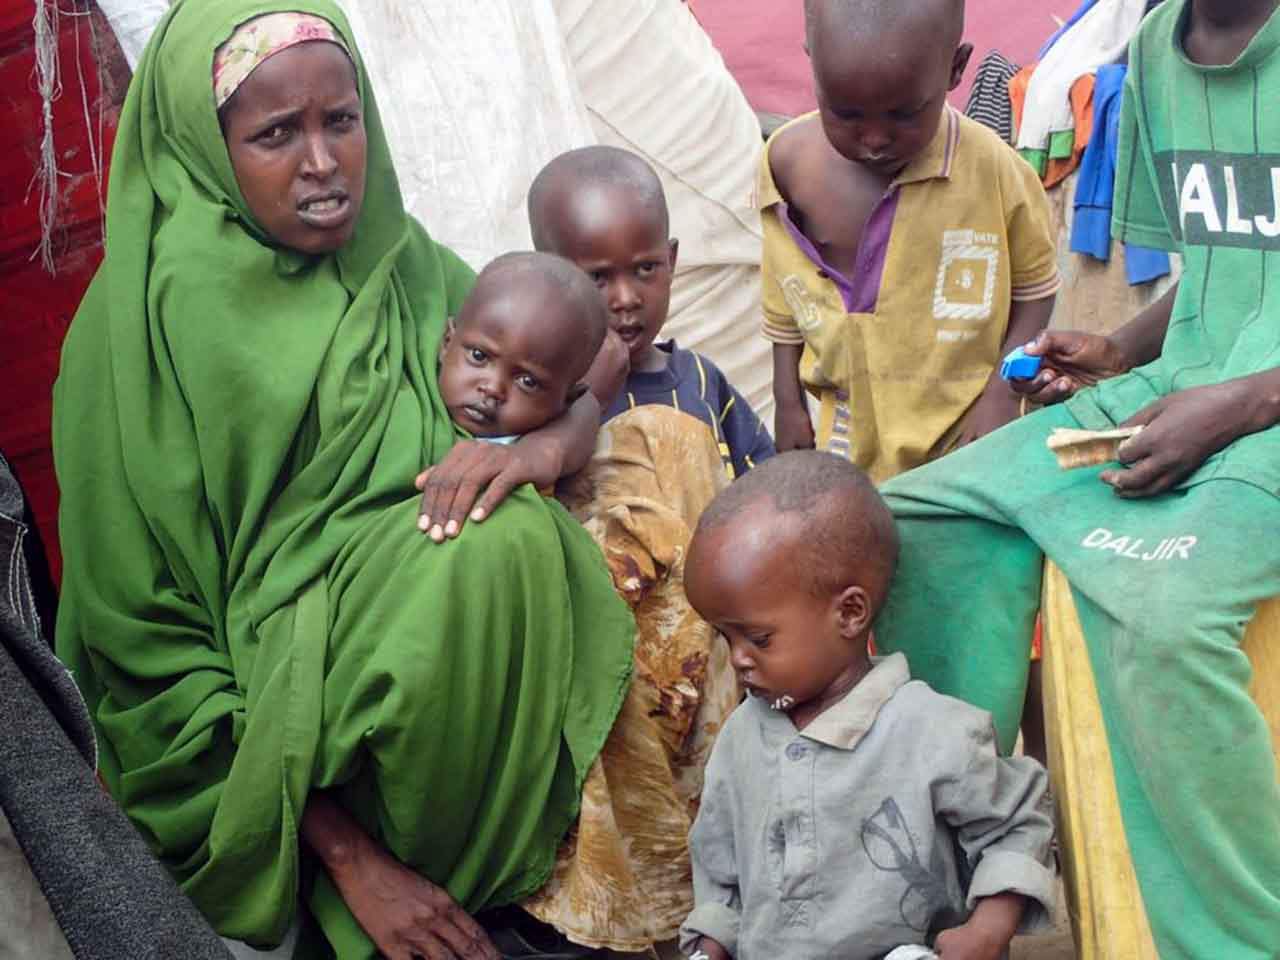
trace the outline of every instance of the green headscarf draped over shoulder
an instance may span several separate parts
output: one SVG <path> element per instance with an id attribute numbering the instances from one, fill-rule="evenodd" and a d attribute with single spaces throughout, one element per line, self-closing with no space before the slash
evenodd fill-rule
<path id="1" fill-rule="evenodd" d="M 180 0 L 159 25 L 137 69 L 121 117 L 110 173 L 105 259 L 71 326 L 55 393 L 54 446 L 62 499 L 60 529 L 65 568 L 57 647 L 85 693 L 100 733 L 103 776 L 114 794 L 219 932 L 265 945 L 277 941 L 292 921 L 302 874 L 298 828 L 309 791 L 329 787 L 387 848 L 473 909 L 521 898 L 542 884 L 577 806 L 580 786 L 617 713 L 629 674 L 634 627 L 594 545 L 558 504 L 519 490 L 488 521 L 439 548 L 416 532 L 414 474 L 446 453 L 458 437 L 437 391 L 435 363 L 444 324 L 472 283 L 472 273 L 451 252 L 434 244 L 404 209 L 372 91 L 345 18 L 329 0 Z M 368 142 L 367 194 L 352 241 L 335 255 L 314 258 L 274 247 L 253 219 L 237 186 L 214 106 L 212 56 L 241 22 L 279 9 L 309 12 L 327 19 L 346 41 L 356 67 Z M 373 956 L 372 949 L 322 874 L 311 893 L 311 909 L 339 957 Z"/>

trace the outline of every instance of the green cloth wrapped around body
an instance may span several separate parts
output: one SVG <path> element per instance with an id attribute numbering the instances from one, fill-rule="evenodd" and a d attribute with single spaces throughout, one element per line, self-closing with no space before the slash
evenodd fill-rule
<path id="1" fill-rule="evenodd" d="M 351 43 L 346 19 L 329 0 L 181 0 L 158 27 L 129 88 L 112 160 L 105 259 L 71 327 L 55 395 L 54 445 L 62 498 L 60 528 L 65 568 L 57 648 L 83 690 L 100 734 L 102 775 L 132 819 L 220 933 L 261 945 L 277 942 L 292 922 L 303 876 L 299 826 L 309 791 L 329 787 L 393 854 L 444 887 L 468 910 L 517 900 L 539 888 L 577 811 L 581 782 L 611 728 L 630 678 L 634 624 L 591 540 L 559 505 L 521 488 L 492 517 L 443 547 L 416 531 L 414 474 L 442 458 L 458 438 L 437 390 L 436 357 L 444 326 L 472 283 L 471 271 L 406 215 L 365 71 L 354 53 L 368 139 L 368 188 L 353 240 L 333 256 L 313 258 L 273 247 L 255 223 L 239 191 L 215 113 L 211 69 L 214 50 L 241 22 L 273 9 L 304 10 L 325 17 Z M 323 875 L 311 890 L 311 906 L 338 957 L 371 957 L 374 950 Z"/>

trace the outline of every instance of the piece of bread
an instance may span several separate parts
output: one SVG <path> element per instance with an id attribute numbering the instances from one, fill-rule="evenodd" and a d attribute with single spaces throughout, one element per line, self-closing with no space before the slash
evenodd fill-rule
<path id="1" fill-rule="evenodd" d="M 1103 431 L 1057 428 L 1052 431 L 1046 441 L 1048 447 L 1054 454 L 1061 469 L 1066 470 L 1097 465 L 1117 461 L 1119 448 L 1122 443 L 1138 434 L 1144 428 L 1137 426 Z"/>

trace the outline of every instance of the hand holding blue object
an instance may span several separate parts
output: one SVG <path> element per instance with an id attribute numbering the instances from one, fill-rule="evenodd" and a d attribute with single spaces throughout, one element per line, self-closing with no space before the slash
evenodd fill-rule
<path id="1" fill-rule="evenodd" d="M 1004 359 L 1000 368 L 1000 377 L 1006 381 L 1017 380 L 1029 380 L 1035 377 L 1041 368 L 1042 357 L 1027 355 L 1022 347 L 1018 347 L 1009 353 Z"/>

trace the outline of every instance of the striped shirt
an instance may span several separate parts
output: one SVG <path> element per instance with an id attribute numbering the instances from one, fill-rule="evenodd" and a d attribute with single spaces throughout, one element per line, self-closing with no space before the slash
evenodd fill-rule
<path id="1" fill-rule="evenodd" d="M 654 373 L 631 372 L 622 391 L 605 413 L 605 421 L 639 405 L 652 404 L 669 406 L 689 414 L 705 423 L 712 429 L 730 478 L 735 478 L 776 453 L 771 436 L 748 403 L 711 361 L 691 351 L 678 348 L 674 340 L 655 345 L 670 356 L 665 370 Z"/>

